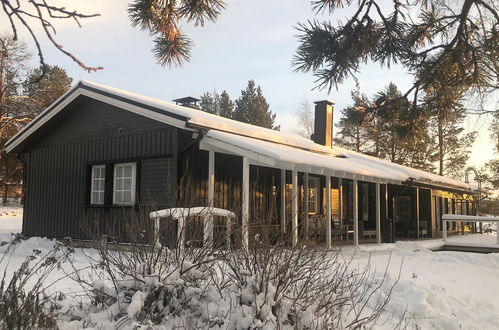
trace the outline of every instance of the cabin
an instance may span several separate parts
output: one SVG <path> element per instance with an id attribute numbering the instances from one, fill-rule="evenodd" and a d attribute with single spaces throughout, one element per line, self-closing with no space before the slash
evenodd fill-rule
<path id="1" fill-rule="evenodd" d="M 236 213 L 241 230 L 240 242 L 247 247 L 257 234 L 278 234 L 292 245 L 302 244 L 328 246 L 336 243 L 351 244 L 440 237 L 442 233 L 442 213 L 475 214 L 472 185 L 333 146 L 333 102 L 327 100 L 315 102 L 315 135 L 309 139 L 216 116 L 188 106 L 169 103 L 88 81 L 81 81 L 7 142 L 6 151 L 18 155 L 25 168 L 25 185 L 23 235 L 90 240 L 89 228 L 97 227 L 99 233 L 119 242 L 127 241 L 127 227 L 130 217 L 161 209 L 181 207 L 203 207 L 224 209 Z M 470 230 L 464 225 L 450 229 L 457 231 Z"/>

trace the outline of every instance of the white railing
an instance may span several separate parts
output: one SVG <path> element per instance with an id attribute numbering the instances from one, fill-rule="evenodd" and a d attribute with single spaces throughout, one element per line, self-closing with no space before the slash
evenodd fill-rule
<path id="1" fill-rule="evenodd" d="M 496 227 L 497 243 L 499 246 L 499 232 L 498 234 L 499 226 L 499 217 L 483 216 L 460 215 L 456 214 L 445 214 L 442 216 L 443 226 L 443 240 L 447 242 L 447 222 L 454 222 L 458 221 L 463 222 L 472 222 L 476 223 L 489 222 L 496 222 Z"/>
<path id="2" fill-rule="evenodd" d="M 185 243 L 185 221 L 190 217 L 201 217 L 203 220 L 204 228 L 203 243 L 212 243 L 213 239 L 213 216 L 220 216 L 226 218 L 227 238 L 227 248 L 230 249 L 230 235 L 232 228 L 232 223 L 235 218 L 235 213 L 225 209 L 205 207 L 193 207 L 191 208 L 173 208 L 154 211 L 150 213 L 150 219 L 155 220 L 156 244 L 160 244 L 160 221 L 169 217 L 177 221 L 178 246 L 183 247 Z"/>

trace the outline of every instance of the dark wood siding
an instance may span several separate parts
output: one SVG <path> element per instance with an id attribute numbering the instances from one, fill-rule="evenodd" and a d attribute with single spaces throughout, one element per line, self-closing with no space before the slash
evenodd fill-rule
<path id="1" fill-rule="evenodd" d="M 113 236 L 124 231 L 125 218 L 140 209 L 147 213 L 153 207 L 163 208 L 174 205 L 176 185 L 176 171 L 177 129 L 102 103 L 87 99 L 81 100 L 67 109 L 45 129 L 45 135 L 38 135 L 36 144 L 32 142 L 26 157 L 27 164 L 26 189 L 23 230 L 24 234 L 59 238 L 68 236 L 81 239 L 89 238 L 89 229 L 99 222 L 99 232 Z M 137 162 L 138 203 L 136 207 L 94 207 L 88 206 L 89 169 L 92 164 L 111 164 L 121 162 Z"/>

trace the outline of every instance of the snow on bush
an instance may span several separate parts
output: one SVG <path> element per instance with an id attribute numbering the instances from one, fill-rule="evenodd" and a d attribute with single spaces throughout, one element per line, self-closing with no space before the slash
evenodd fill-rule
<path id="1" fill-rule="evenodd" d="M 158 244 L 146 248 L 138 247 L 128 251 L 114 251 L 103 248 L 100 252 L 100 259 L 95 260 L 93 277 L 84 280 L 91 288 L 91 304 L 84 307 L 81 316 L 87 326 L 102 327 L 115 321 L 124 326 L 160 326 L 166 328 L 261 329 L 291 329 L 360 328 L 374 325 L 390 299 L 391 291 L 397 280 L 385 284 L 384 275 L 376 278 L 367 266 L 362 271 L 350 270 L 351 259 L 342 261 L 339 251 L 330 251 L 300 248 L 288 248 L 258 244 L 247 250 L 220 251 L 209 248 L 184 248 L 170 249 Z M 101 319 L 104 314 L 109 315 L 107 320 Z"/>
<path id="2" fill-rule="evenodd" d="M 45 291 L 47 287 L 55 284 L 57 280 L 50 279 L 54 271 L 59 268 L 73 252 L 67 240 L 56 243 L 49 251 L 34 249 L 22 262 L 20 266 L 13 269 L 9 267 L 11 259 L 23 238 L 18 234 L 5 248 L 0 258 L 0 269 L 4 270 L 0 277 L 0 329 L 15 329 L 52 328 L 56 327 L 58 302 L 64 297 L 60 294 L 50 294 Z"/>

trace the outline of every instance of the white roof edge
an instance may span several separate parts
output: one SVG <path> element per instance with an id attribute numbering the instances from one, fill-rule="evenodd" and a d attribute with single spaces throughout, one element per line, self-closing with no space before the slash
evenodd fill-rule
<path id="1" fill-rule="evenodd" d="M 93 89 L 102 93 L 106 93 L 125 100 L 120 102 L 116 100 L 110 101 L 112 97 L 106 97 L 98 93 L 94 93 L 91 97 L 101 100 L 106 99 L 107 103 L 115 104 L 120 103 L 119 107 L 123 107 L 127 100 L 139 104 L 157 109 L 166 112 L 158 115 L 167 117 L 169 113 L 172 117 L 179 116 L 185 118 L 186 122 L 182 123 L 176 122 L 175 126 L 181 126 L 188 129 L 188 125 L 195 126 L 190 129 L 201 128 L 213 129 L 240 135 L 273 142 L 327 154 L 333 154 L 337 156 L 345 156 L 340 151 L 328 148 L 300 136 L 256 126 L 211 114 L 203 111 L 184 107 L 167 102 L 97 83 L 85 80 L 81 80 L 67 92 L 9 140 L 6 148 L 9 153 L 12 150 L 23 141 L 32 133 L 52 117 L 77 96 L 82 94 L 84 90 L 90 93 L 89 89 Z M 154 111 L 145 110 L 143 114 L 149 113 Z M 71 100 L 64 102 L 71 96 Z M 53 115 L 49 114 L 53 111 Z M 164 122 L 167 120 L 160 120 Z"/>
<path id="2" fill-rule="evenodd" d="M 5 148 L 7 152 L 10 152 L 37 130 L 73 101 L 79 96 L 83 95 L 117 107 L 124 110 L 179 128 L 186 129 L 186 122 L 182 120 L 171 117 L 166 114 L 163 114 L 123 101 L 82 88 L 86 83 L 83 80 L 61 96 L 50 106 L 41 113 L 32 121 L 7 141 Z"/>

